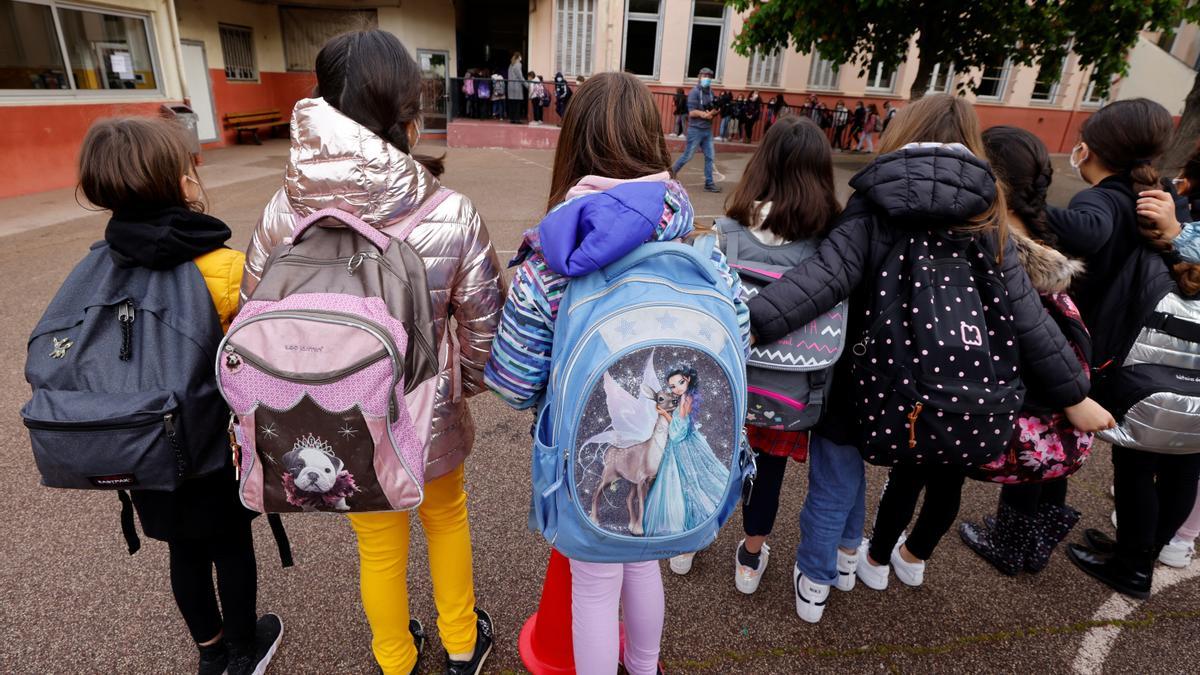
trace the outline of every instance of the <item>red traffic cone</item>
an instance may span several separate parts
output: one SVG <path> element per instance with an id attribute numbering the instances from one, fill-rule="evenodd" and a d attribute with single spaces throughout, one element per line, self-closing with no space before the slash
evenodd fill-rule
<path id="1" fill-rule="evenodd" d="M 573 675 L 575 671 L 573 653 L 571 599 L 571 577 L 569 560 L 557 551 L 552 549 L 538 610 L 525 623 L 520 633 L 519 650 L 524 665 L 534 675 Z"/>

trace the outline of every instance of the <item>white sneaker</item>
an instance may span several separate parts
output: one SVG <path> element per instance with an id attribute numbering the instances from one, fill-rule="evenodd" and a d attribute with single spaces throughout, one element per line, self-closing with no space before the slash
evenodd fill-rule
<path id="1" fill-rule="evenodd" d="M 757 568 L 752 568 L 740 563 L 737 556 L 745 542 L 744 538 L 738 545 L 735 551 L 735 585 L 737 590 L 745 594 L 753 594 L 759 586 L 763 574 L 768 565 L 770 547 L 764 543 L 761 549 Z"/>
<path id="2" fill-rule="evenodd" d="M 692 567 L 696 552 L 682 554 L 669 559 L 669 566 L 672 572 L 679 575 L 685 575 L 689 573 Z"/>
<path id="3" fill-rule="evenodd" d="M 794 590 L 797 615 L 804 621 L 810 623 L 818 623 L 823 615 L 831 586 L 815 583 L 803 576 L 798 568 L 794 567 L 793 572 Z"/>
<path id="4" fill-rule="evenodd" d="M 906 539 L 902 536 L 893 549 L 890 559 L 891 565 L 893 567 L 898 579 L 907 586 L 914 587 L 922 585 L 926 563 L 922 560 L 915 563 L 906 562 L 900 553 L 900 548 Z"/>
<path id="5" fill-rule="evenodd" d="M 863 538 L 857 553 L 859 561 L 856 567 L 856 575 L 865 585 L 874 590 L 886 590 L 890 572 L 890 566 L 886 564 L 882 565 L 871 564 L 868 553 L 871 540 Z"/>
<path id="6" fill-rule="evenodd" d="M 1194 553 L 1194 543 L 1174 537 L 1173 537 L 1168 545 L 1162 549 L 1158 558 L 1159 562 L 1170 567 L 1179 568 L 1186 568 L 1191 564 Z"/>
<path id="7" fill-rule="evenodd" d="M 836 583 L 836 588 L 841 591 L 846 592 L 852 591 L 856 583 L 856 571 L 859 561 L 859 553 L 847 554 L 839 547 L 837 553 L 837 569 L 838 575 Z"/>

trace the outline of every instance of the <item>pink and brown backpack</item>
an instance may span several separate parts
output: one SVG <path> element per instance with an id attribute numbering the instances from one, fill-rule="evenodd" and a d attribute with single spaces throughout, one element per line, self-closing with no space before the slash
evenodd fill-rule
<path id="1" fill-rule="evenodd" d="M 448 343 L 433 332 L 434 320 L 423 260 L 404 238 L 449 194 L 443 187 L 406 219 L 382 231 L 346 212 L 326 208 L 297 222 L 292 237 L 270 255 L 261 281 L 233 323 L 221 346 L 216 365 L 219 386 L 234 415 L 232 426 L 241 497 L 246 508 L 269 513 L 306 511 L 357 512 L 413 509 L 421 503 L 437 377 Z"/>

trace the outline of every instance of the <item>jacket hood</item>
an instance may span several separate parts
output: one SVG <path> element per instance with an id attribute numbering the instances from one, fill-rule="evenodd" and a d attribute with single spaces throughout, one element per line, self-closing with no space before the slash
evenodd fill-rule
<path id="1" fill-rule="evenodd" d="M 1075 278 L 1083 274 L 1085 267 L 1083 262 L 1070 258 L 1053 248 L 1040 243 L 1014 230 L 1009 229 L 1009 236 L 1016 250 L 1020 262 L 1036 290 L 1042 293 L 1057 293 L 1066 292 Z"/>
<path id="2" fill-rule="evenodd" d="M 294 107 L 291 125 L 291 148 L 285 174 L 285 193 L 294 210 L 301 217 L 322 209 L 335 208 L 351 213 L 381 229 L 414 210 L 440 187 L 437 179 L 413 158 L 345 115 L 320 98 L 301 99 Z"/>
<path id="3" fill-rule="evenodd" d="M 963 222 L 986 211 L 996 199 L 996 181 L 988 163 L 974 155 L 962 144 L 914 143 L 880 157 L 851 178 L 851 187 L 896 220 L 914 220 L 926 227 L 931 219 L 951 224 Z"/>
<path id="4" fill-rule="evenodd" d="M 522 260 L 532 252 L 540 252 L 553 272 L 571 277 L 583 276 L 614 262 L 647 241 L 666 241 L 686 235 L 693 229 L 691 205 L 683 188 L 674 180 L 649 182 L 634 180 L 620 183 L 606 190 L 569 199 L 553 209 L 537 226 L 526 233 L 524 242 L 514 261 Z"/>

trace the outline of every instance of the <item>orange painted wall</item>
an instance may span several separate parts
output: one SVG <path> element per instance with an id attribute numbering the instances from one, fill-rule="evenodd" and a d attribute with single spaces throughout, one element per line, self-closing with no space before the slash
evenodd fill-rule
<path id="1" fill-rule="evenodd" d="M 0 163 L 0 198 L 70 186 L 76 182 L 76 163 L 80 144 L 93 121 L 101 118 L 122 115 L 154 115 L 158 113 L 160 103 L 107 103 L 90 105 L 14 106 L 0 107 L 0 146 L 3 150 L 4 161 Z"/>
<path id="2" fill-rule="evenodd" d="M 222 132 L 222 142 L 206 144 L 206 148 L 236 143 L 236 133 L 224 129 L 224 114 L 241 113 L 275 109 L 279 110 L 284 120 L 288 120 L 296 101 L 310 95 L 315 84 L 315 75 L 311 73 L 283 72 L 260 72 L 260 82 L 230 82 L 226 80 L 224 70 L 210 69 L 210 77 L 213 89 L 213 98 L 216 109 L 218 127 Z"/>

